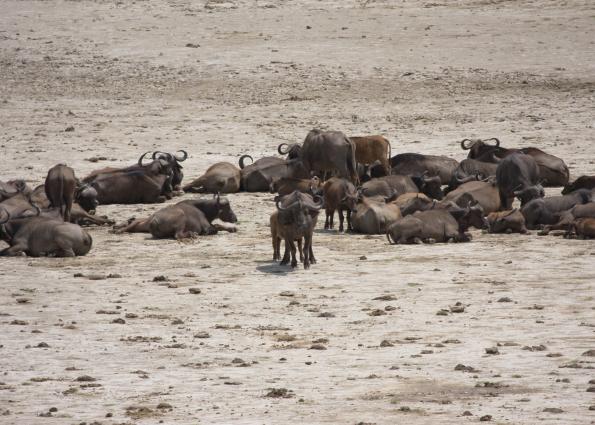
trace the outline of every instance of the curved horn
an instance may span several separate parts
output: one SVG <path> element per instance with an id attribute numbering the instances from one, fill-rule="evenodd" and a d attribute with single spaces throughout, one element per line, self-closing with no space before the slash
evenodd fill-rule
<path id="1" fill-rule="evenodd" d="M 174 159 L 179 162 L 181 162 L 185 161 L 188 157 L 188 153 L 184 150 L 179 150 L 175 152 L 181 152 L 183 153 L 183 157 L 181 157 L 181 158 L 176 155 L 173 155 Z"/>
<path id="2" fill-rule="evenodd" d="M 275 203 L 277 209 L 281 211 L 288 209 L 283 207 L 280 204 L 281 200 L 277 200 Z"/>
<path id="3" fill-rule="evenodd" d="M 252 157 L 249 155 L 242 155 L 239 160 L 239 165 L 241 170 L 242 169 L 245 167 L 244 160 L 246 158 L 250 158 L 250 159 L 252 163 L 254 162 Z"/>
<path id="4" fill-rule="evenodd" d="M 138 161 L 138 165 L 140 166 L 144 165 L 142 163 L 142 161 L 146 155 L 150 153 L 150 151 L 145 152 L 143 155 L 142 154 Z"/>
<path id="5" fill-rule="evenodd" d="M 278 147 L 278 153 L 282 155 L 286 155 L 289 151 L 289 145 L 286 143 L 281 143 Z M 287 149 L 284 151 L 282 151 L 282 147 L 284 146 L 287 146 Z"/>
<path id="6" fill-rule="evenodd" d="M 469 176 L 462 178 L 457 177 L 459 176 L 455 176 L 455 178 L 458 184 L 461 185 L 470 181 L 479 180 L 479 179 L 476 174 L 476 176 Z"/>
<path id="7" fill-rule="evenodd" d="M 484 142 L 488 142 L 486 141 L 494 140 L 496 142 L 494 146 L 493 144 L 494 147 L 498 147 L 500 146 L 500 142 L 498 138 L 492 137 L 493 138 L 489 138 L 482 141 Z"/>
<path id="8" fill-rule="evenodd" d="M 301 197 L 300 199 L 300 203 L 301 201 L 308 209 L 313 210 L 320 210 L 323 206 L 323 200 L 319 198 L 319 202 L 315 202 L 313 198 L 311 202 L 309 199 L 302 201 Z"/>
<path id="9" fill-rule="evenodd" d="M 461 141 L 461 148 L 464 150 L 469 150 L 474 142 L 473 140 L 466 138 Z M 471 145 L 466 145 L 465 142 L 467 141 L 471 142 Z"/>

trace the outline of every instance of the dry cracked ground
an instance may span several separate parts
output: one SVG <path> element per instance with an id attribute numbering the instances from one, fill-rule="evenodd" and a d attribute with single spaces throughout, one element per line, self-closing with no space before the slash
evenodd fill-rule
<path id="1" fill-rule="evenodd" d="M 506 424 L 586 424 L 595 422 L 595 243 L 554 237 L 475 234 L 468 244 L 389 246 L 383 236 L 364 236 L 317 229 L 313 245 L 320 262 L 306 272 L 273 264 L 267 217 L 275 207 L 269 194 L 230 194 L 229 198 L 239 218 L 239 233 L 200 238 L 192 243 L 152 239 L 143 234 L 112 235 L 107 227 L 91 228 L 95 246 L 88 256 L 74 259 L 0 259 L 0 424 L 288 424 L 440 424 L 488 422 Z M 595 9 L 591 1 L 420 0 L 390 1 L 233 1 L 3 1 L 0 5 L 0 178 L 25 178 L 33 185 L 41 183 L 49 167 L 64 160 L 81 176 L 100 166 L 132 164 L 144 150 L 186 148 L 191 156 L 184 164 L 187 178 L 197 177 L 210 164 L 248 153 L 256 157 L 273 154 L 278 143 L 300 141 L 310 128 L 340 129 L 349 134 L 383 134 L 391 140 L 393 152 L 420 152 L 465 157 L 457 142 L 465 137 L 499 137 L 506 146 L 537 146 L 566 159 L 573 175 L 595 174 L 595 40 L 593 36 Z M 150 214 L 161 205 L 111 206 L 98 209 L 118 221 Z"/>

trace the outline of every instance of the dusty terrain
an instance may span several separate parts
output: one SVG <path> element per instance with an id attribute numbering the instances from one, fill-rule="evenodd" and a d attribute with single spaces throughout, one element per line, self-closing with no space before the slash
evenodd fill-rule
<path id="1" fill-rule="evenodd" d="M 228 196 L 239 218 L 239 232 L 202 238 L 194 243 L 154 240 L 144 235 L 112 235 L 107 227 L 91 229 L 95 245 L 88 256 L 74 259 L 0 259 L 0 424 L 306 423 L 443 424 L 480 422 L 527 424 L 585 424 L 595 422 L 594 358 L 583 354 L 595 348 L 595 242 L 529 235 L 494 236 L 475 231 L 471 244 L 389 246 L 384 238 L 316 230 L 314 248 L 320 262 L 307 271 L 272 264 L 267 218 L 274 207 L 270 194 L 238 194 Z M 349 134 L 385 134 L 392 142 L 393 152 L 436 153 L 465 158 L 457 142 L 464 137 L 499 137 L 505 146 L 537 146 L 566 159 L 573 175 L 595 174 L 595 71 L 594 8 L 590 1 L 301 1 L 166 1 L 4 1 L 0 7 L 0 179 L 24 177 L 33 185 L 41 183 L 49 167 L 64 160 L 82 176 L 100 166 L 132 164 L 144 150 L 186 148 L 192 156 L 184 163 L 187 178 L 197 177 L 211 163 L 249 153 L 256 157 L 274 153 L 278 142 L 301 141 L 310 128 L 340 129 Z M 119 220 L 151 214 L 162 205 L 100 207 L 98 212 Z M 436 313 L 459 302 L 465 306 L 463 313 Z M 98 155 L 107 159 L 96 163 L 85 160 Z M 496 346 L 499 354 L 485 353 Z"/>

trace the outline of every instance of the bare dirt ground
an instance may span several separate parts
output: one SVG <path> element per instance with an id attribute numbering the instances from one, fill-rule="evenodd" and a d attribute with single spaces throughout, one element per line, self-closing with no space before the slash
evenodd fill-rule
<path id="1" fill-rule="evenodd" d="M 489 414 L 493 423 L 587 424 L 595 422 L 594 359 L 583 354 L 595 348 L 595 243 L 534 235 L 495 236 L 475 232 L 471 244 L 389 246 L 383 236 L 364 236 L 317 230 L 313 246 L 320 262 L 308 271 L 290 269 L 273 264 L 267 218 L 274 207 L 270 194 L 238 194 L 228 196 L 240 220 L 238 233 L 204 237 L 194 243 L 154 240 L 142 234 L 112 235 L 107 227 L 90 229 L 95 243 L 89 256 L 73 259 L 0 259 L 0 424 L 236 423 L 241 424 L 333 423 L 422 424 L 476 423 Z M 192 156 L 184 163 L 187 178 L 195 178 L 213 162 L 274 153 L 277 143 L 301 141 L 311 127 L 342 130 L 349 134 L 384 134 L 392 141 L 393 153 L 412 151 L 466 157 L 457 142 L 466 136 L 499 137 L 506 146 L 537 146 L 566 159 L 574 176 L 594 173 L 595 9 L 590 1 L 368 1 L 268 1 L 2 1 L 0 8 L 0 179 L 24 177 L 33 185 L 41 183 L 49 167 L 64 160 L 82 176 L 99 166 L 132 164 L 144 150 L 186 148 Z M 101 206 L 98 212 L 120 220 L 150 214 L 163 205 Z M 436 314 L 458 302 L 464 305 L 464 312 Z M 96 156 L 108 158 L 97 163 L 84 160 Z M 485 353 L 494 346 L 500 354 Z"/>

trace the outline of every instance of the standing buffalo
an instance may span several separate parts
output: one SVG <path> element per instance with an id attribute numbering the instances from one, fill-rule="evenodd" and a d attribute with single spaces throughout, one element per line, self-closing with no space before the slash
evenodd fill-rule
<path id="1" fill-rule="evenodd" d="M 76 180 L 74 170 L 64 164 L 58 164 L 50 169 L 45 180 L 45 192 L 51 208 L 58 208 L 65 222 L 69 222 L 72 206 L 74 200 L 76 185 Z"/>
<path id="2" fill-rule="evenodd" d="M 500 194 L 502 209 L 510 209 L 514 197 L 519 198 L 523 207 L 529 200 L 545 196 L 543 187 L 539 183 L 539 169 L 535 161 L 532 156 L 525 154 L 516 152 L 507 156 L 499 163 L 496 174 L 496 178 Z"/>
<path id="3" fill-rule="evenodd" d="M 537 148 L 530 147 L 519 149 L 507 149 L 500 146 L 500 141 L 496 138 L 492 138 L 484 140 L 476 139 L 475 140 L 465 139 L 461 142 L 461 147 L 465 150 L 469 150 L 468 158 L 480 160 L 480 161 L 497 163 L 511 154 L 520 152 L 532 156 L 535 161 L 539 169 L 539 177 L 545 186 L 555 187 L 568 185 L 569 171 L 567 166 L 562 159 L 547 153 Z M 496 141 L 494 145 L 485 143 L 492 140 Z"/>
<path id="4" fill-rule="evenodd" d="M 237 223 L 237 218 L 226 198 L 222 198 L 218 195 L 211 199 L 185 200 L 159 210 L 149 217 L 144 219 L 132 219 L 128 223 L 115 227 L 114 233 L 150 233 L 156 238 L 169 238 L 182 239 L 200 235 L 210 235 L 215 234 L 220 230 L 235 232 L 237 228 L 232 225 L 211 223 L 217 218 L 228 223 Z"/>
<path id="5" fill-rule="evenodd" d="M 29 256 L 36 257 L 43 256 L 70 257 L 86 255 L 90 251 L 92 244 L 92 237 L 78 225 L 67 223 L 59 219 L 44 217 L 31 217 L 10 219 L 10 215 L 4 210 L 5 219 L 0 219 L 0 238 L 9 244 L 9 247 L 0 252 L 0 256 L 17 256 L 23 253 Z"/>
<path id="6" fill-rule="evenodd" d="M 344 220 L 343 211 L 346 211 L 347 219 L 347 226 L 348 230 L 352 230 L 351 213 L 355 208 L 358 198 L 358 194 L 355 187 L 349 180 L 333 177 L 326 181 L 323 188 L 326 217 L 324 229 L 332 229 L 334 224 L 333 222 L 335 210 L 339 216 L 339 230 L 341 233 L 344 229 Z"/>
<path id="7" fill-rule="evenodd" d="M 356 185 L 358 181 L 357 169 L 355 155 L 355 145 L 344 133 L 337 131 L 323 131 L 315 129 L 309 132 L 306 137 L 301 149 L 300 157 L 307 172 L 337 172 L 339 177 L 349 179 Z"/>
<path id="8" fill-rule="evenodd" d="M 397 174 L 415 176 L 429 175 L 430 176 L 438 176 L 442 185 L 450 184 L 453 175 L 459 164 L 456 160 L 442 156 L 426 155 L 414 153 L 403 153 L 392 157 L 390 161 L 392 169 L 392 174 Z"/>
<path id="9" fill-rule="evenodd" d="M 365 165 L 370 165 L 378 160 L 389 175 L 391 170 L 389 159 L 391 158 L 391 146 L 389 141 L 381 135 L 373 135 L 371 136 L 353 136 L 348 138 L 355 144 L 355 156 L 357 163 Z"/>
<path id="10" fill-rule="evenodd" d="M 460 208 L 455 206 L 448 209 L 434 209 L 416 212 L 401 219 L 392 224 L 386 233 L 389 243 L 406 244 L 411 243 L 434 242 L 447 242 L 450 240 L 457 242 L 465 242 L 470 240 L 470 235 L 465 234 L 469 227 L 484 228 L 486 224 L 483 214 L 483 209 L 478 205 L 470 205 L 465 208 Z"/>
<path id="11" fill-rule="evenodd" d="M 183 190 L 187 192 L 214 193 L 234 193 L 239 191 L 240 187 L 240 170 L 232 164 L 227 162 L 221 162 L 211 165 L 204 174 L 183 187 Z"/>
<path id="12" fill-rule="evenodd" d="M 316 203 L 310 195 L 302 193 L 298 191 L 294 192 L 276 201 L 277 211 L 273 212 L 274 217 L 271 216 L 272 230 L 274 230 L 273 237 L 274 256 L 278 256 L 280 239 L 285 239 L 285 253 L 281 262 L 282 265 L 289 263 L 291 254 L 291 266 L 296 267 L 297 265 L 295 241 L 303 238 L 304 242 L 303 247 L 303 260 L 304 268 L 308 269 L 311 263 L 317 262 L 313 254 L 312 243 L 313 233 L 319 212 L 322 207 L 322 201 Z"/>

